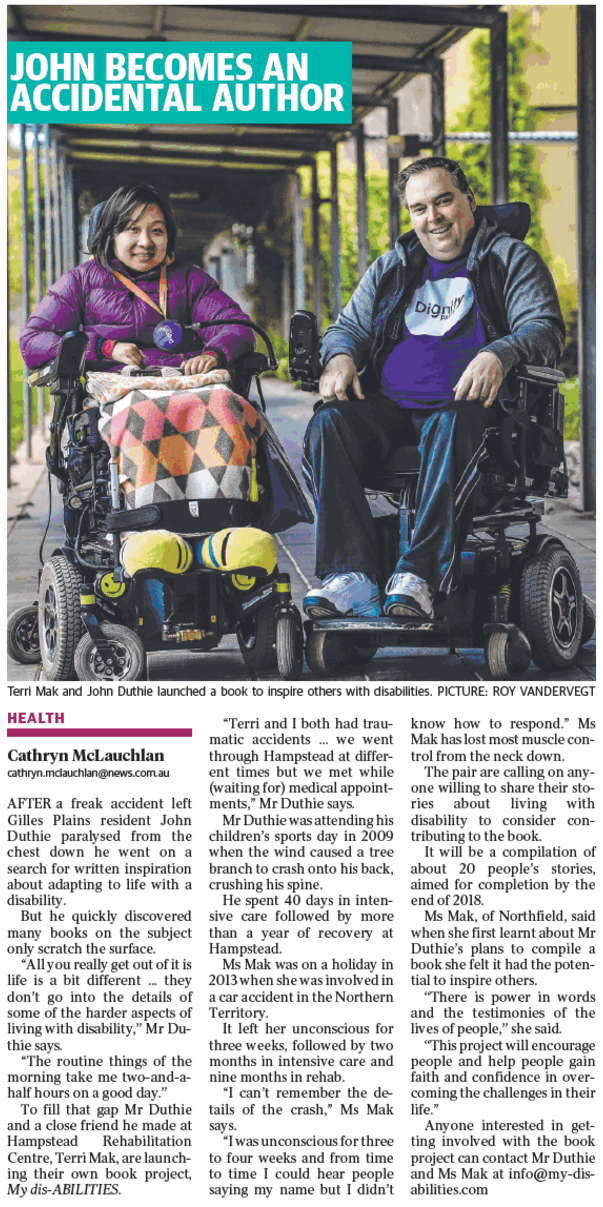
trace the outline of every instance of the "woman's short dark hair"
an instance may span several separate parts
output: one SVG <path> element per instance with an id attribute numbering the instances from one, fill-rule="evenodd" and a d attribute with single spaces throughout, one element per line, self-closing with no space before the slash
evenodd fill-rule
<path id="1" fill-rule="evenodd" d="M 469 185 L 460 164 L 455 160 L 440 156 L 426 157 L 414 161 L 400 172 L 395 185 L 395 189 L 403 204 L 406 205 L 406 189 L 408 181 L 412 176 L 434 169 L 442 168 L 449 172 L 455 186 L 460 192 L 473 195 L 473 191 Z"/>
<path id="2" fill-rule="evenodd" d="M 113 243 L 115 236 L 126 228 L 134 213 L 142 206 L 146 208 L 151 205 L 157 206 L 163 215 L 167 232 L 167 256 L 172 255 L 175 247 L 176 225 L 172 209 L 168 200 L 157 192 L 153 186 L 141 184 L 133 186 L 123 186 L 113 193 L 104 205 L 91 241 L 89 249 L 97 261 L 105 267 L 109 267 L 111 258 L 114 253 Z"/>

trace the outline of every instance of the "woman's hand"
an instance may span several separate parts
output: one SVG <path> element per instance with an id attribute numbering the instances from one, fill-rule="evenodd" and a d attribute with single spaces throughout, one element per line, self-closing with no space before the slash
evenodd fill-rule
<path id="1" fill-rule="evenodd" d="M 218 362 L 218 357 L 213 353 L 205 353 L 183 361 L 180 366 L 185 376 L 208 372 L 217 366 Z"/>
<path id="2" fill-rule="evenodd" d="M 140 367 L 144 365 L 144 358 L 136 343 L 116 342 L 113 347 L 111 359 L 120 363 L 131 364 Z"/>

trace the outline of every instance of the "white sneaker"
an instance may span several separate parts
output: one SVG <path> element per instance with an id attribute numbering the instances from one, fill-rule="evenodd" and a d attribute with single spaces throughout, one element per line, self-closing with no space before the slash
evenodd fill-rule
<path id="1" fill-rule="evenodd" d="M 385 601 L 384 610 L 385 615 L 401 618 L 416 618 L 424 620 L 434 620 L 433 602 L 435 595 L 435 590 L 425 581 L 412 574 L 403 572 L 395 572 L 387 584 L 387 596 Z"/>
<path id="2" fill-rule="evenodd" d="M 303 601 L 303 607 L 309 617 L 316 619 L 338 616 L 350 616 L 368 618 L 380 617 L 380 603 L 378 587 L 365 574 L 357 572 L 343 572 L 326 576 L 321 585 L 310 592 Z"/>

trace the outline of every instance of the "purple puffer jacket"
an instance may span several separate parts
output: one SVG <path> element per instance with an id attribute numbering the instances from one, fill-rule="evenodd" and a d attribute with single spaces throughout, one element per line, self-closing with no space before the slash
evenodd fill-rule
<path id="1" fill-rule="evenodd" d="M 63 274 L 52 286 L 31 315 L 20 337 L 21 353 L 28 369 L 44 364 L 58 353 L 61 335 L 82 326 L 89 338 L 86 359 L 88 363 L 98 361 L 97 338 L 136 343 L 142 349 L 147 366 L 179 366 L 182 361 L 207 349 L 222 353 L 220 364 L 231 361 L 254 347 L 255 341 L 251 328 L 237 325 L 237 318 L 246 317 L 234 300 L 221 290 L 213 278 L 196 265 L 177 260 L 168 266 L 168 317 L 184 324 L 216 318 L 232 318 L 232 325 L 218 325 L 195 332 L 192 345 L 185 353 L 164 351 L 153 345 L 153 329 L 161 320 L 160 313 L 128 290 L 110 271 L 92 259 Z M 159 305 L 160 268 L 134 274 L 115 258 L 112 262 L 114 268 L 131 279 Z"/>

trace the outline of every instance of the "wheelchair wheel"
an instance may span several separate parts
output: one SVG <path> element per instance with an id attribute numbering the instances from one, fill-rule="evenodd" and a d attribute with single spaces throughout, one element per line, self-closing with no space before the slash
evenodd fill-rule
<path id="1" fill-rule="evenodd" d="M 594 610 L 588 601 L 584 599 L 583 612 L 583 629 L 581 643 L 581 647 L 588 643 L 594 634 L 596 625 L 596 620 Z"/>
<path id="2" fill-rule="evenodd" d="M 71 563 L 61 554 L 56 554 L 45 564 L 40 581 L 39 614 L 39 635 L 41 660 L 48 681 L 68 681 L 74 677 L 73 663 L 75 651 L 81 635 L 82 625 L 80 611 L 80 580 Z"/>
<path id="3" fill-rule="evenodd" d="M 559 541 L 546 543 L 542 550 L 527 560 L 522 571 L 519 591 L 520 623 L 530 642 L 534 662 L 543 669 L 563 669 L 572 665 L 582 644 L 584 617 L 584 606 L 579 571 L 571 554 Z"/>
<path id="4" fill-rule="evenodd" d="M 299 610 L 295 607 L 278 616 L 276 624 L 276 652 L 278 672 L 281 678 L 288 680 L 295 680 L 300 677 L 303 666 L 303 632 Z"/>
<path id="5" fill-rule="evenodd" d="M 277 665 L 276 634 L 275 627 L 274 606 L 270 604 L 260 608 L 250 616 L 241 620 L 237 628 L 237 637 L 240 650 L 246 665 L 252 670 L 273 670 Z"/>
<path id="6" fill-rule="evenodd" d="M 81 681 L 103 680 L 136 681 L 144 677 L 146 666 L 146 657 L 143 643 L 136 633 L 122 625 L 102 624 L 102 631 L 110 646 L 114 660 L 113 665 L 107 665 L 99 651 L 95 647 L 91 636 L 86 632 L 77 646 L 74 662 L 77 678 Z"/>
<path id="7" fill-rule="evenodd" d="M 35 664 L 40 662 L 40 649 L 38 619 L 38 606 L 35 604 L 17 609 L 8 617 L 7 632 L 8 655 L 16 662 L 23 664 Z"/>
<path id="8" fill-rule="evenodd" d="M 359 669 L 367 665 L 374 657 L 377 651 L 377 645 L 356 640 L 348 639 L 348 643 L 349 653 L 348 662 L 350 666 Z"/>
<path id="9" fill-rule="evenodd" d="M 529 643 L 522 633 L 518 634 L 518 639 L 511 641 L 507 632 L 492 632 L 488 638 L 485 649 L 485 655 L 488 668 L 493 678 L 500 680 L 509 680 L 524 674 L 528 670 L 531 660 L 531 652 Z"/>
<path id="10" fill-rule="evenodd" d="M 330 633 L 324 630 L 312 630 L 308 634 L 305 651 L 307 664 L 313 673 L 324 676 L 336 675 L 350 667 L 350 648 L 347 640 L 343 634 L 336 632 Z"/>

